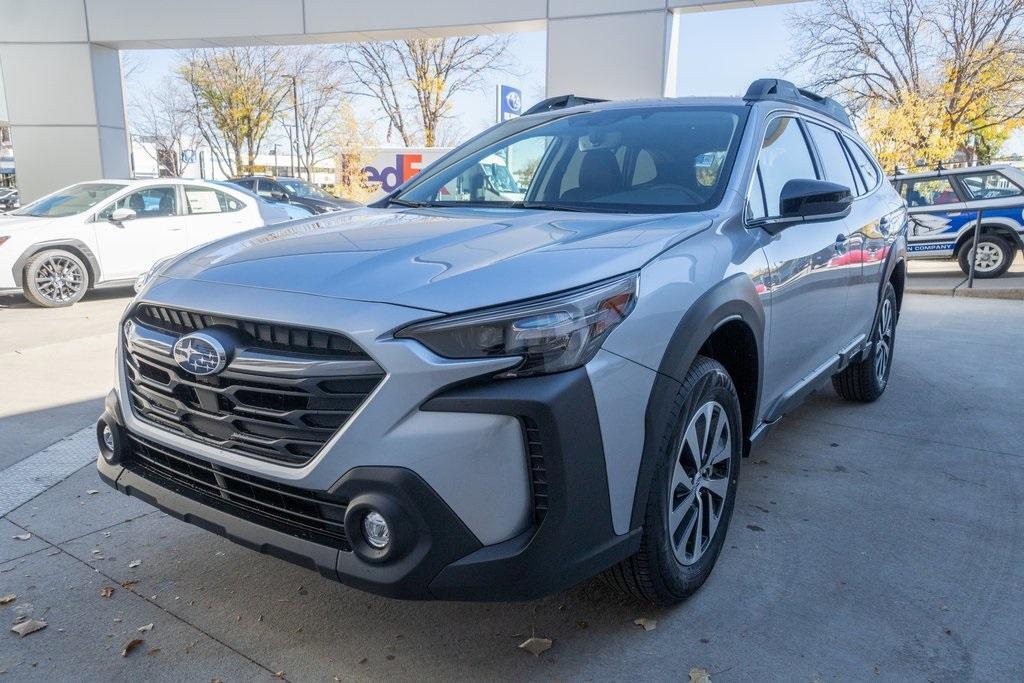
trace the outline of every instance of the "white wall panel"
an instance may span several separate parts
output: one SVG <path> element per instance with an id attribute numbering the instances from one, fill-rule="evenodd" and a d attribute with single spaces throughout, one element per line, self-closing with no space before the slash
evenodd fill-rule
<path id="1" fill-rule="evenodd" d="M 85 125 L 97 123 L 89 45 L 85 43 L 71 44 L 0 44 L 0 62 L 3 66 L 9 118 L 12 124 L 64 124 Z M 18 153 L 19 165 L 23 156 Z"/>
<path id="2" fill-rule="evenodd" d="M 86 0 L 91 41 L 111 44 L 121 40 L 200 39 L 222 37 L 256 36 L 272 33 L 303 33 L 302 12 L 302 0 Z"/>
<path id="3" fill-rule="evenodd" d="M 83 0 L 0 0 L 0 42 L 79 42 L 88 40 Z"/>

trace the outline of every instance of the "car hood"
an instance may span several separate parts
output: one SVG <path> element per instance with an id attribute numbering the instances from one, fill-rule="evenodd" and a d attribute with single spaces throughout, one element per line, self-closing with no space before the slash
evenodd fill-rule
<path id="1" fill-rule="evenodd" d="M 34 231 L 52 224 L 58 219 L 40 217 L 26 216 L 7 214 L 0 214 L 0 235 L 6 235 L 10 236 L 16 234 L 30 231 Z"/>
<path id="2" fill-rule="evenodd" d="M 384 209 L 364 208 L 253 231 L 211 244 L 170 265 L 163 276 L 401 305 L 442 312 L 455 312 L 557 292 L 635 270 L 662 251 L 712 223 L 705 214 L 628 215 L 505 209 Z"/>

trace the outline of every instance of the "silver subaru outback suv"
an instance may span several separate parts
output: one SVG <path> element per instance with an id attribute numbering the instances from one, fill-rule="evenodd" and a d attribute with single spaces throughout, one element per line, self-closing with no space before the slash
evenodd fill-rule
<path id="1" fill-rule="evenodd" d="M 110 485 L 196 525 L 367 591 L 400 598 L 518 600 L 552 593 L 599 573 L 626 592 L 662 605 L 680 601 L 704 583 L 724 544 L 743 457 L 770 426 L 829 378 L 840 395 L 854 401 L 875 401 L 887 387 L 905 276 L 906 209 L 836 103 L 779 80 L 755 81 L 744 98 L 604 102 L 571 97 L 549 99 L 515 120 L 493 127 L 444 157 L 372 207 L 260 229 L 197 249 L 153 269 L 120 325 L 116 383 L 97 428 L 100 476 Z"/>

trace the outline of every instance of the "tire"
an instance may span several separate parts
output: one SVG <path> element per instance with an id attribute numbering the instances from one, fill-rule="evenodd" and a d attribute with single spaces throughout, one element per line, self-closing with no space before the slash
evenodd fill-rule
<path id="1" fill-rule="evenodd" d="M 73 253 L 60 249 L 50 249 L 34 254 L 26 263 L 23 273 L 23 292 L 29 302 L 38 306 L 51 308 L 72 306 L 84 296 L 90 284 L 88 270 L 83 260 Z"/>
<path id="2" fill-rule="evenodd" d="M 980 279 L 995 278 L 1005 273 L 1010 267 L 1015 257 L 1015 248 L 1003 237 L 996 235 L 983 233 L 979 238 L 978 247 L 979 259 L 976 263 L 975 270 L 975 277 Z M 961 248 L 957 256 L 958 262 L 964 274 L 970 276 L 970 256 L 973 244 L 969 239 Z"/>
<path id="3" fill-rule="evenodd" d="M 871 338 L 872 345 L 870 353 L 865 359 L 851 364 L 832 377 L 833 386 L 839 395 L 846 400 L 858 402 L 873 402 L 880 397 L 888 385 L 891 368 L 898 317 L 898 311 L 895 291 L 891 283 L 886 283 L 872 329 Z"/>
<path id="4" fill-rule="evenodd" d="M 672 412 L 661 430 L 661 445 L 647 500 L 640 548 L 637 553 L 604 572 L 601 577 L 612 586 L 634 597 L 662 606 L 677 604 L 697 591 L 709 576 L 723 546 L 734 505 L 743 441 L 741 410 L 736 390 L 725 368 L 718 362 L 699 355 L 690 368 L 676 395 Z M 703 468 L 697 468 L 694 450 L 702 452 Z M 702 435 L 709 416 L 712 439 Z"/>

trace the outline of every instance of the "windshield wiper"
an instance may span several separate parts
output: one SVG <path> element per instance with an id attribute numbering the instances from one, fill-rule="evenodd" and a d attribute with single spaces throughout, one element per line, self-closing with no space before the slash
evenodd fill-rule
<path id="1" fill-rule="evenodd" d="M 397 205 L 415 208 L 419 208 L 429 206 L 427 202 L 422 202 L 397 198 L 391 198 L 387 199 L 387 204 L 397 204 Z"/>
<path id="2" fill-rule="evenodd" d="M 601 207 L 580 207 L 569 205 L 556 203 L 532 201 L 510 202 L 509 208 L 519 208 L 556 211 L 579 212 L 595 212 L 626 213 L 626 211 L 620 209 Z"/>

